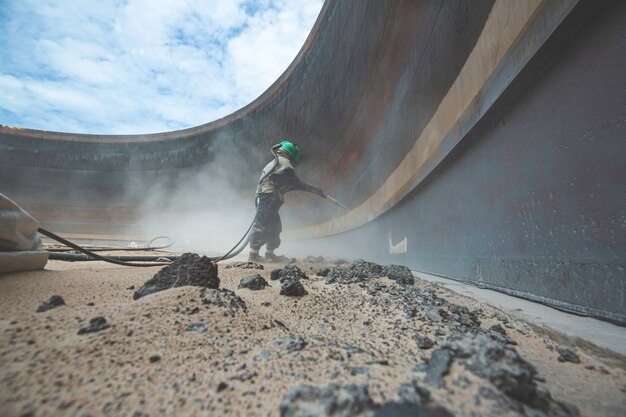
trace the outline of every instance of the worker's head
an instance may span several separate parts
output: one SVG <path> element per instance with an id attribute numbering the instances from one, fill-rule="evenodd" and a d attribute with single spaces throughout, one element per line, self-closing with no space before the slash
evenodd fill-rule
<path id="1" fill-rule="evenodd" d="M 296 145 L 289 141 L 283 141 L 279 143 L 280 147 L 278 152 L 284 155 L 289 158 L 292 162 L 296 163 L 300 162 L 302 155 L 299 149 Z"/>

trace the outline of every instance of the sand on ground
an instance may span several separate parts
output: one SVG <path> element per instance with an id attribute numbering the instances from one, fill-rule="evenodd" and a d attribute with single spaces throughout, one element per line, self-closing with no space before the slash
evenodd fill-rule
<path id="1" fill-rule="evenodd" d="M 45 270 L 0 275 L 0 416 L 157 416 L 164 415 L 197 416 L 217 415 L 279 416 L 279 402 L 298 384 L 324 386 L 329 383 L 367 383 L 371 395 L 377 403 L 394 400 L 399 384 L 424 378 L 423 367 L 433 349 L 419 349 L 415 336 L 420 334 L 433 336 L 433 327 L 417 318 L 407 318 L 402 305 L 390 297 L 383 297 L 363 285 L 329 285 L 314 273 L 325 265 L 305 262 L 297 263 L 312 279 L 301 281 L 309 294 L 302 297 L 280 296 L 278 281 L 270 281 L 271 264 L 263 270 L 227 269 L 220 263 L 220 287 L 232 290 L 245 302 L 246 308 L 205 303 L 199 287 L 174 288 L 133 301 L 133 292 L 161 268 L 127 268 L 99 262 L 73 263 L 50 261 Z M 556 399 L 577 406 L 582 416 L 626 416 L 626 375 L 623 362 L 611 363 L 575 347 L 582 363 L 558 362 L 557 343 L 548 335 L 493 308 L 421 280 L 414 285 L 435 291 L 438 296 L 472 309 L 482 309 L 480 327 L 485 328 L 498 323 L 505 325 L 507 334 L 517 342 L 516 350 L 537 368 L 544 388 Z M 435 400 L 459 416 L 489 415 L 488 403 L 479 399 L 479 388 L 490 384 L 453 363 L 443 388 L 430 390 Z M 237 288 L 241 277 L 256 273 L 264 276 L 271 286 L 259 291 Z M 95 316 L 103 316 L 111 327 L 99 332 L 82 335 L 76 334 Z M 62 295 L 66 305 L 39 314 L 34 311 L 53 295 Z M 300 338 L 307 344 L 304 348 L 288 349 L 285 344 Z M 399 286 L 393 280 L 380 278 L 378 284 L 387 288 Z"/>

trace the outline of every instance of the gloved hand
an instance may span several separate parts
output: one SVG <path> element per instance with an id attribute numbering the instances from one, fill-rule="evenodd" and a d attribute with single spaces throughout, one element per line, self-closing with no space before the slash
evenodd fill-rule
<path id="1" fill-rule="evenodd" d="M 312 190 L 311 191 L 315 194 L 321 197 L 322 198 L 326 198 L 326 194 L 325 193 L 321 188 L 316 186 L 312 186 Z"/>

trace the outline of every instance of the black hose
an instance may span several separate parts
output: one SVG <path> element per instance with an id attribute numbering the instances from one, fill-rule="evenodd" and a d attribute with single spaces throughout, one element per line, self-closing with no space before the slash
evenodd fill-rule
<path id="1" fill-rule="evenodd" d="M 85 248 L 71 242 L 43 228 L 37 230 L 42 234 L 50 238 L 71 248 L 72 249 L 49 249 L 49 259 L 73 262 L 90 261 L 99 260 L 123 266 L 131 266 L 144 267 L 168 265 L 173 261 L 179 258 L 179 256 L 102 256 L 95 253 L 95 251 L 132 250 L 154 250 L 167 248 L 172 245 L 171 238 L 164 236 L 160 236 L 151 240 L 146 248 L 111 248 L 101 247 Z M 256 219 L 256 215 L 255 218 L 245 233 L 235 246 L 222 256 L 209 257 L 210 260 L 215 263 L 235 257 L 244 250 L 249 241 L 249 235 Z M 170 243 L 164 246 L 156 247 L 150 246 L 154 241 L 161 238 L 165 238 L 170 239 Z M 78 254 L 65 253 L 70 250 L 75 250 L 82 253 Z M 133 263 L 127 261 L 131 261 L 148 262 L 146 263 Z"/>
<path id="2" fill-rule="evenodd" d="M 137 263 L 127 262 L 122 260 L 118 260 L 111 257 L 107 257 L 99 255 L 93 252 L 71 242 L 47 230 L 40 227 L 38 228 L 38 232 L 54 240 L 72 248 L 93 258 L 92 260 L 99 260 L 119 265 L 126 266 L 148 267 L 157 266 L 169 265 L 171 262 L 157 262 L 157 261 L 146 263 Z"/>
<path id="3" fill-rule="evenodd" d="M 92 252 L 99 252 L 122 251 L 149 251 L 160 250 L 168 248 L 172 246 L 173 242 L 171 238 L 167 236 L 159 236 L 150 240 L 147 246 L 143 247 L 121 248 L 117 248 L 97 246 L 82 246 L 82 248 L 88 250 Z M 75 250 L 71 248 L 48 248 L 47 251 L 50 252 L 67 252 Z M 152 242 L 159 239 L 166 239 L 170 242 L 168 244 L 160 246 L 152 246 Z"/>
<path id="4" fill-rule="evenodd" d="M 154 262 L 167 262 L 166 264 L 179 258 L 179 256 L 169 256 L 165 255 L 157 256 L 144 256 L 117 255 L 113 256 L 106 256 L 107 262 L 108 260 L 127 261 Z M 90 261 L 98 260 L 86 254 L 82 253 L 51 252 L 49 255 L 49 260 L 57 260 L 73 262 Z M 130 265 L 134 267 L 138 265 Z"/>
<path id="5" fill-rule="evenodd" d="M 222 256 L 215 258 L 210 258 L 216 263 L 220 261 L 229 259 L 236 256 L 244 250 L 248 243 L 250 238 L 249 234 L 253 226 L 256 219 L 256 215 L 255 218 L 249 227 L 246 232 L 240 240 L 232 249 Z M 245 241 L 241 247 L 237 250 L 234 250 L 245 240 Z"/>

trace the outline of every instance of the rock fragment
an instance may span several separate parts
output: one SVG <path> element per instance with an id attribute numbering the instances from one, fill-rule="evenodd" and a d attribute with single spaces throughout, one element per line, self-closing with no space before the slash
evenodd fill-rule
<path id="1" fill-rule="evenodd" d="M 363 385 L 359 386 L 352 384 L 341 385 L 331 384 L 325 387 L 318 387 L 299 385 L 286 396 L 280 403 L 280 417 L 302 417 L 306 416 L 333 417 L 371 417 L 378 407 L 374 402 L 368 391 L 367 386 Z"/>
<path id="2" fill-rule="evenodd" d="M 429 407 L 403 402 L 390 402 L 385 404 L 373 414 L 373 417 L 454 417 L 454 414 L 442 407 Z"/>
<path id="3" fill-rule="evenodd" d="M 279 280 L 281 284 L 280 295 L 296 296 L 301 296 L 307 293 L 300 281 L 302 279 L 309 279 L 309 277 L 299 268 L 295 265 L 290 264 L 282 268 L 271 271 L 271 280 Z"/>
<path id="4" fill-rule="evenodd" d="M 202 288 L 199 293 L 200 299 L 203 305 L 212 305 L 230 310 L 231 314 L 240 310 L 247 313 L 247 306 L 244 301 L 232 291 L 227 289 L 212 289 Z"/>
<path id="5" fill-rule="evenodd" d="M 235 262 L 231 264 L 230 264 L 225 267 L 225 269 L 249 269 L 264 270 L 264 266 L 262 264 L 254 262 Z"/>
<path id="6" fill-rule="evenodd" d="M 37 309 L 36 312 L 45 312 L 58 307 L 61 306 L 65 305 L 64 299 L 61 296 L 57 295 L 52 295 L 49 300 L 41 303 Z"/>
<path id="7" fill-rule="evenodd" d="M 558 361 L 561 362 L 569 362 L 577 364 L 580 363 L 580 359 L 578 355 L 572 350 L 568 348 L 562 348 L 560 347 L 556 349 L 559 354 Z"/>
<path id="8" fill-rule="evenodd" d="M 253 274 L 255 275 L 251 275 L 241 278 L 238 288 L 246 288 L 252 290 L 261 290 L 265 288 L 268 284 L 266 280 L 262 276 L 258 274 Z"/>
<path id="9" fill-rule="evenodd" d="M 506 394 L 524 403 L 532 403 L 537 396 L 537 387 L 533 380 L 537 372 L 533 365 L 521 358 L 514 349 L 508 349 L 484 335 L 475 336 L 464 334 L 451 341 L 445 343 L 444 347 L 450 350 L 456 356 L 469 359 L 465 365 L 473 374 L 487 379 L 495 386 Z"/>
<path id="10" fill-rule="evenodd" d="M 414 404 L 419 404 L 424 405 L 430 403 L 430 392 L 425 388 L 418 385 L 417 381 L 414 380 L 409 383 L 402 383 L 398 389 L 398 397 L 404 402 L 408 402 Z"/>
<path id="11" fill-rule="evenodd" d="M 217 272 L 217 265 L 205 256 L 200 257 L 199 255 L 191 253 L 185 253 L 171 264 L 163 268 L 134 293 L 133 299 L 136 300 L 147 295 L 175 287 L 188 286 L 196 286 L 210 288 L 218 288 L 220 283 Z"/>
<path id="12" fill-rule="evenodd" d="M 465 367 L 475 375 L 486 379 L 494 386 L 508 397 L 532 408 L 538 409 L 547 414 L 563 417 L 568 416 L 578 416 L 579 412 L 576 407 L 554 400 L 548 392 L 540 390 L 536 383 L 537 372 L 533 365 L 526 361 L 512 347 L 506 347 L 483 334 L 475 335 L 467 333 L 460 334 L 445 343 L 443 347 L 449 350 L 455 358 L 461 359 Z"/>
<path id="13" fill-rule="evenodd" d="M 442 388 L 444 385 L 443 378 L 448 372 L 452 358 L 450 352 L 444 349 L 438 349 L 433 352 L 429 360 L 426 370 L 426 375 L 424 382 L 436 388 Z"/>
<path id="14" fill-rule="evenodd" d="M 416 340 L 417 338 L 417 344 L 420 349 L 429 349 L 433 347 L 434 346 L 434 342 L 428 337 L 423 335 L 417 335 Z"/>
<path id="15" fill-rule="evenodd" d="M 350 373 L 352 376 L 363 375 L 368 375 L 369 373 L 369 368 L 365 367 L 351 367 L 350 369 Z"/>
<path id="16" fill-rule="evenodd" d="M 330 270 L 326 271 L 325 270 L 326 284 L 341 283 L 350 283 L 352 282 L 350 278 L 351 276 L 347 268 L 341 267 L 334 267 L 328 269 Z"/>
<path id="17" fill-rule="evenodd" d="M 350 273 L 353 278 L 363 278 L 376 279 L 385 276 L 385 268 L 378 264 L 358 259 L 352 264 L 349 268 Z"/>
<path id="18" fill-rule="evenodd" d="M 110 327 L 106 320 L 103 316 L 98 316 L 91 319 L 88 326 L 84 327 L 79 330 L 77 334 L 80 335 L 97 332 L 104 330 Z"/>
<path id="19" fill-rule="evenodd" d="M 300 280 L 294 277 L 290 277 L 283 280 L 281 282 L 280 294 L 288 296 L 302 296 L 308 294 L 300 281 Z"/>
<path id="20" fill-rule="evenodd" d="M 296 278 L 299 279 L 310 279 L 300 268 L 293 264 L 289 264 L 282 268 L 276 269 L 271 272 L 270 280 L 280 280 L 281 282 L 286 279 Z"/>
<path id="21" fill-rule="evenodd" d="M 275 339 L 272 343 L 273 346 L 281 349 L 283 353 L 288 353 L 300 351 L 304 349 L 308 343 L 301 337 L 290 334 L 285 337 L 277 339 Z"/>
<path id="22" fill-rule="evenodd" d="M 259 375 L 256 371 L 245 371 L 240 374 L 233 376 L 228 379 L 233 380 L 237 380 L 243 382 L 245 382 L 253 379 Z"/>
<path id="23" fill-rule="evenodd" d="M 398 391 L 399 401 L 392 401 L 381 405 L 374 402 L 368 391 L 367 385 L 358 386 L 353 384 L 330 384 L 325 387 L 299 386 L 290 392 L 280 403 L 280 417 L 346 417 L 350 416 L 359 417 L 454 417 L 452 413 L 446 409 L 431 402 L 429 392 L 415 385 L 403 384 Z"/>
<path id="24" fill-rule="evenodd" d="M 330 272 L 330 268 L 321 268 L 323 269 L 319 269 L 316 273 L 317 276 L 326 277 L 327 277 L 328 273 Z"/>
<path id="25" fill-rule="evenodd" d="M 442 322 L 443 318 L 440 313 L 440 310 L 435 308 L 430 307 L 426 307 L 424 311 L 425 313 L 425 317 L 429 323 L 437 322 Z"/>
<path id="26" fill-rule="evenodd" d="M 410 269 L 406 266 L 398 265 L 393 264 L 388 266 L 384 267 L 384 274 L 399 284 L 404 285 L 412 285 L 415 283 L 415 279 Z"/>
<path id="27" fill-rule="evenodd" d="M 195 323 L 191 323 L 187 326 L 186 331 L 193 333 L 197 333 L 202 334 L 207 332 L 207 323 L 205 322 L 193 322 Z"/>
<path id="28" fill-rule="evenodd" d="M 317 275 L 326 277 L 326 283 L 329 284 L 335 283 L 348 284 L 363 282 L 367 280 L 375 280 L 387 276 L 402 286 L 414 284 L 415 280 L 411 271 L 408 267 L 400 265 L 395 265 L 384 266 L 371 262 L 359 259 L 348 266 L 339 266 L 328 268 L 318 271 Z"/>
<path id="29" fill-rule="evenodd" d="M 488 329 L 491 331 L 496 332 L 503 335 L 506 335 L 506 331 L 499 323 L 493 325 Z"/>

